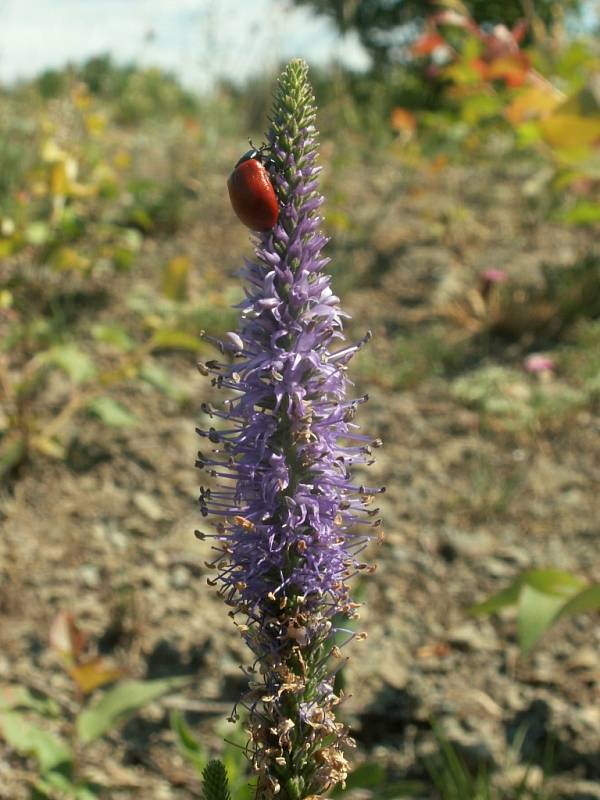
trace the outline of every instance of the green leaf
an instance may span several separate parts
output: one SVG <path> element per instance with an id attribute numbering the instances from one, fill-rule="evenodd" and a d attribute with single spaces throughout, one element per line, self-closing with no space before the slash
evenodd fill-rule
<path id="1" fill-rule="evenodd" d="M 136 228 L 126 228 L 123 232 L 122 241 L 125 246 L 132 251 L 136 252 L 141 249 L 143 242 L 143 236 Z"/>
<path id="2" fill-rule="evenodd" d="M 468 124 L 472 126 L 477 124 L 483 119 L 498 115 L 502 109 L 502 102 L 497 95 L 487 94 L 480 93 L 466 98 L 463 102 L 461 108 L 461 118 Z"/>
<path id="3" fill-rule="evenodd" d="M 184 331 L 164 328 L 159 330 L 154 333 L 152 341 L 153 347 L 157 349 L 172 349 L 185 350 L 195 352 L 199 352 L 205 349 L 204 343 L 197 337 Z"/>
<path id="4" fill-rule="evenodd" d="M 200 775 L 208 763 L 207 754 L 199 741 L 195 738 L 186 724 L 182 714 L 176 711 L 173 711 L 170 718 L 171 726 L 176 738 L 176 742 L 183 755 L 187 758 Z"/>
<path id="5" fill-rule="evenodd" d="M 519 576 L 508 588 L 477 604 L 469 608 L 469 613 L 476 615 L 483 615 L 495 613 L 502 608 L 516 604 L 519 598 L 519 594 L 523 581 L 523 576 Z"/>
<path id="6" fill-rule="evenodd" d="M 45 244 L 50 236 L 50 230 L 48 225 L 42 221 L 36 221 L 38 222 L 33 222 L 25 229 L 25 238 L 28 243 L 37 246 Z"/>
<path id="7" fill-rule="evenodd" d="M 559 215 L 560 221 L 575 224 L 592 224 L 600 221 L 600 203 L 589 201 L 580 201 L 569 209 Z"/>
<path id="8" fill-rule="evenodd" d="M 33 710 L 45 717 L 57 717 L 60 713 L 60 707 L 54 700 L 41 694 L 32 692 L 28 687 L 17 685 L 5 685 L 0 687 L 0 712 L 5 711 L 12 711 L 19 708 Z"/>
<path id="9" fill-rule="evenodd" d="M 125 330 L 120 326 L 112 324 L 97 324 L 92 327 L 91 331 L 93 336 L 96 340 L 110 345 L 123 352 L 127 352 L 131 350 L 133 346 L 133 341 Z"/>
<path id="10" fill-rule="evenodd" d="M 176 677 L 150 681 L 126 681 L 105 692 L 97 703 L 83 710 L 77 719 L 76 726 L 77 734 L 80 741 L 85 744 L 95 740 L 114 727 L 120 724 L 140 709 L 151 702 L 187 683 L 187 678 Z"/>
<path id="11" fill-rule="evenodd" d="M 186 256 L 178 256 L 171 259 L 166 266 L 163 273 L 162 290 L 163 294 L 168 298 L 174 301 L 182 301 L 186 298 L 188 276 L 192 263 L 190 258 Z"/>
<path id="12" fill-rule="evenodd" d="M 50 437 L 45 437 L 41 435 L 35 435 L 30 440 L 30 448 L 52 459 L 64 459 L 66 454 L 66 448 L 58 439 Z"/>
<path id="13" fill-rule="evenodd" d="M 553 594 L 542 591 L 529 584 L 525 583 L 521 590 L 518 607 L 518 632 L 520 645 L 523 652 L 527 655 L 546 630 L 552 625 L 565 601 L 564 595 Z"/>
<path id="14" fill-rule="evenodd" d="M 589 117 L 569 110 L 563 112 L 560 107 L 555 113 L 539 122 L 543 138 L 547 144 L 561 154 L 576 154 L 581 157 L 592 151 L 600 136 L 600 116 Z"/>
<path id="15" fill-rule="evenodd" d="M 355 789 L 370 788 L 382 785 L 385 781 L 386 774 L 385 769 L 382 765 L 376 762 L 366 762 L 354 769 L 349 775 L 346 784 L 346 789 L 349 790 Z"/>
<path id="16" fill-rule="evenodd" d="M 232 793 L 235 800 L 253 800 L 255 793 L 250 783 L 251 779 L 249 772 L 248 763 L 245 752 L 247 737 L 244 727 L 243 719 L 240 719 L 232 731 L 230 722 L 220 725 L 218 734 L 223 737 L 225 745 L 222 754 L 221 759 L 227 773 Z"/>
<path id="17" fill-rule="evenodd" d="M 538 123 L 532 120 L 530 121 L 524 122 L 518 126 L 516 130 L 518 145 L 522 148 L 526 148 L 538 143 L 541 138 L 541 132 Z"/>
<path id="18" fill-rule="evenodd" d="M 167 396 L 175 400 L 182 400 L 183 393 L 176 383 L 174 378 L 170 373 L 155 362 L 151 361 L 147 361 L 141 367 L 139 373 L 140 378 L 156 388 Z"/>
<path id="19" fill-rule="evenodd" d="M 518 611 L 518 625 L 519 639 L 522 650 L 527 653 L 556 619 L 563 606 L 586 585 L 582 580 L 569 572 L 553 569 L 540 569 L 526 572 L 517 578 L 508 588 L 486 600 L 470 608 L 470 613 L 477 615 L 493 613 L 506 606 L 517 605 Z"/>
<path id="20" fill-rule="evenodd" d="M 74 758 L 73 752 L 66 742 L 59 737 L 29 722 L 22 714 L 15 712 L 0 713 L 0 732 L 8 744 L 20 753 L 34 756 L 38 762 L 43 773 L 56 768 L 61 765 L 68 765 L 72 763 Z"/>
<path id="21" fill-rule="evenodd" d="M 211 760 L 206 766 L 203 771 L 203 792 L 205 800 L 231 800 L 227 773 L 224 765 L 219 760 Z"/>
<path id="22" fill-rule="evenodd" d="M 550 594 L 558 595 L 564 598 L 568 598 L 585 586 L 585 582 L 581 579 L 569 572 L 555 569 L 537 569 L 524 573 L 523 578 L 527 584 L 539 591 Z"/>
<path id="23" fill-rule="evenodd" d="M 96 368 L 91 358 L 83 351 L 73 344 L 66 344 L 57 346 L 48 351 L 47 357 L 49 361 L 64 370 L 74 382 L 79 384 L 90 380 L 94 378 L 96 374 Z"/>
<path id="24" fill-rule="evenodd" d="M 99 788 L 92 784 L 79 782 L 75 783 L 66 775 L 61 772 L 53 770 L 45 774 L 36 784 L 36 790 L 54 797 L 57 791 L 61 791 L 62 795 L 77 800 L 97 800 Z"/>
<path id="25" fill-rule="evenodd" d="M 560 617 L 573 614 L 600 610 L 600 583 L 596 583 L 586 588 L 571 598 L 564 606 L 560 612 Z"/>
<path id="26" fill-rule="evenodd" d="M 2 477 L 20 464 L 26 456 L 27 450 L 25 437 L 20 434 L 6 436 L 0 443 L 0 477 Z"/>
<path id="27" fill-rule="evenodd" d="M 104 395 L 94 399 L 88 403 L 87 407 L 89 411 L 100 419 L 106 424 L 112 427 L 125 427 L 133 425 L 137 422 L 136 417 L 123 405 L 108 395 Z"/>

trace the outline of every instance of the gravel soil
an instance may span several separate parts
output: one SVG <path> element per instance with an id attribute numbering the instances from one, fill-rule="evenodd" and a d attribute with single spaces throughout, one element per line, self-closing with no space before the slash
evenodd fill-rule
<path id="1" fill-rule="evenodd" d="M 388 768 L 390 778 L 427 776 L 422 760 L 433 750 L 432 719 L 472 766 L 490 765 L 502 786 L 516 785 L 530 763 L 530 783 L 540 782 L 544 753 L 553 745 L 551 786 L 558 798 L 600 798 L 600 630 L 597 617 L 585 615 L 559 623 L 527 658 L 519 654 L 514 610 L 484 620 L 468 616 L 467 607 L 501 589 L 526 568 L 552 566 L 570 570 L 588 580 L 600 580 L 598 517 L 600 508 L 600 416 L 592 403 L 579 404 L 571 412 L 523 426 L 507 425 L 506 418 L 483 415 L 456 395 L 456 380 L 487 364 L 520 369 L 526 386 L 536 379 L 522 370 L 523 355 L 564 346 L 560 338 L 535 339 L 536 334 L 481 340 L 455 364 L 404 378 L 402 341 L 414 342 L 411 358 L 434 327 L 462 343 L 460 325 L 427 315 L 466 293 L 482 269 L 506 269 L 511 279 L 536 286 L 544 263 L 567 270 L 596 245 L 592 235 L 541 220 L 539 205 L 522 194 L 523 182 L 536 167 L 492 165 L 417 169 L 400 166 L 392 155 L 373 164 L 337 164 L 334 145 L 325 142 L 325 193 L 332 193 L 329 223 L 334 286 L 351 317 L 351 336 L 372 328 L 375 337 L 354 371 L 357 392 L 369 391 L 370 400 L 358 417 L 365 430 L 385 440 L 368 480 L 388 487 L 381 503 L 387 538 L 368 554 L 379 569 L 356 588 L 365 602 L 360 621 L 369 639 L 352 644 L 345 680 L 348 697 L 342 708 L 357 740 L 356 762 L 373 757 Z M 245 684 L 239 667 L 247 656 L 225 608 L 206 584 L 209 544 L 195 540 L 199 475 L 193 470 L 201 401 L 219 402 L 207 379 L 196 373 L 193 356 L 166 352 L 158 356 L 190 398 L 180 403 L 144 385 L 125 385 L 116 392 L 141 421 L 134 428 L 114 429 L 83 415 L 71 421 L 69 460 L 34 459 L 0 492 L 0 684 L 19 683 L 51 694 L 71 716 L 78 703 L 72 684 L 48 645 L 48 628 L 59 610 L 71 611 L 99 651 L 134 677 L 189 676 L 189 685 L 145 710 L 80 755 L 82 773 L 105 787 L 104 798 L 199 798 L 199 780 L 176 750 L 168 711 L 179 708 L 211 752 L 219 752 L 218 727 Z M 225 205 L 222 174 L 215 166 L 189 211 L 199 221 L 171 238 L 146 242 L 140 271 L 113 278 L 111 315 L 127 317 L 126 299 L 141 288 L 160 286 L 156 265 L 175 254 L 188 254 L 196 264 L 189 288 L 191 302 L 212 290 L 216 311 L 238 291 L 233 273 L 250 246 Z M 0 799 L 29 798 L 34 765 L 0 743 Z M 48 386 L 49 408 L 62 387 Z"/>

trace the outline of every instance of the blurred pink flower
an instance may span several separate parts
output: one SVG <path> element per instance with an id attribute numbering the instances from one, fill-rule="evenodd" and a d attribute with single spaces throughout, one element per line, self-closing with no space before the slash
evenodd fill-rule
<path id="1" fill-rule="evenodd" d="M 491 268 L 481 272 L 480 276 L 485 283 L 492 284 L 497 284 L 506 282 L 508 279 L 508 275 L 506 271 L 501 269 L 495 268 Z"/>
<path id="2" fill-rule="evenodd" d="M 479 291 L 483 299 L 487 301 L 493 286 L 505 283 L 508 279 L 508 275 L 506 271 L 496 268 L 491 268 L 486 270 L 481 271 L 479 275 L 480 282 L 479 285 Z"/>
<path id="3" fill-rule="evenodd" d="M 553 371 L 555 367 L 555 363 L 553 359 L 547 356 L 540 354 L 531 354 L 525 359 L 524 366 L 527 372 L 534 374 L 549 373 Z"/>

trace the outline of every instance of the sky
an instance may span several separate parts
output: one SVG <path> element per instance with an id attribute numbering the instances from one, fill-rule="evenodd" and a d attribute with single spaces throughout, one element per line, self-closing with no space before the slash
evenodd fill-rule
<path id="1" fill-rule="evenodd" d="M 367 66 L 368 59 L 355 35 L 341 39 L 331 21 L 314 15 L 304 8 L 295 8 L 289 0 L 0 0 L 0 81 L 7 82 L 35 75 L 45 68 L 62 66 L 68 60 L 77 61 L 108 51 L 119 61 L 159 65 L 178 72 L 187 86 L 200 91 L 208 90 L 216 78 L 222 76 L 242 80 L 263 70 L 276 67 L 282 60 L 301 55 L 313 64 L 323 64 L 334 59 L 359 69 Z"/>

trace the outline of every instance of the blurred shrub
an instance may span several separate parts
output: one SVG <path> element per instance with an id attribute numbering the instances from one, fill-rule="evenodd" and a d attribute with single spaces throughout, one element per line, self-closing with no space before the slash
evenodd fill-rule
<path id="1" fill-rule="evenodd" d="M 576 224 L 592 224 L 600 219 L 600 205 L 597 199 L 600 186 L 600 99 L 597 77 L 600 60 L 597 44 L 592 41 L 570 41 L 545 39 L 534 47 L 524 47 L 527 25 L 522 21 L 511 28 L 498 24 L 492 29 L 481 26 L 471 17 L 454 9 L 430 15 L 422 34 L 413 45 L 412 53 L 423 62 L 423 70 L 443 87 L 446 98 L 444 113 L 429 113 L 417 117 L 422 138 L 431 130 L 441 146 L 444 138 L 469 156 L 489 147 L 491 155 L 498 156 L 498 139 L 502 136 L 504 154 L 542 157 L 545 163 L 534 175 L 530 175 L 523 186 L 524 195 L 542 198 L 548 212 L 565 222 Z"/>
<path id="2" fill-rule="evenodd" d="M 0 215 L 8 214 L 15 194 L 18 188 L 22 187 L 25 176 L 32 167 L 35 156 L 36 138 L 36 127 L 32 120 L 23 114 L 23 108 L 12 98 L 0 95 Z"/>
<path id="3" fill-rule="evenodd" d="M 159 353 L 175 350 L 195 354 L 204 347 L 199 338 L 203 309 L 190 302 L 184 280 L 176 275 L 176 265 L 189 262 L 175 251 L 164 269 L 164 303 L 159 299 L 161 262 L 157 266 L 154 292 L 124 319 L 114 294 L 119 273 L 136 270 L 145 238 L 177 232 L 182 224 L 184 202 L 196 196 L 197 186 L 188 186 L 188 170 L 198 169 L 197 147 L 201 132 L 197 125 L 188 125 L 181 109 L 161 127 L 160 147 L 155 136 L 137 139 L 135 132 L 115 124 L 112 102 L 94 94 L 71 67 L 60 74 L 47 73 L 36 90 L 36 81 L 0 95 L 0 274 L 0 475 L 17 470 L 33 453 L 52 458 L 68 458 L 73 437 L 73 419 L 87 413 L 106 425 L 119 428 L 138 423 L 134 412 L 115 394 L 125 384 L 149 385 L 179 405 L 187 401 L 187 395 L 160 362 Z M 82 69 L 97 92 L 123 92 L 138 72 L 112 66 L 107 58 L 87 62 Z M 148 96 L 166 113 L 160 88 L 174 84 L 153 74 L 146 85 Z M 64 90 L 65 94 L 48 101 L 38 90 L 50 95 Z M 159 112 L 152 104 L 144 106 L 143 115 Z M 179 107 L 178 93 L 172 107 Z"/>
<path id="4" fill-rule="evenodd" d="M 124 84 L 122 91 L 114 96 L 115 104 L 115 114 L 117 121 L 127 124 L 139 123 L 147 118 L 168 118 L 180 114 L 192 114 L 196 112 L 198 107 L 195 97 L 183 89 L 175 77 L 157 68 L 148 68 L 143 70 L 137 69 L 132 71 L 128 76 Z"/>
<path id="5" fill-rule="evenodd" d="M 344 0 L 294 0 L 296 5 L 308 6 L 333 20 L 341 32 L 355 31 L 371 57 L 374 71 L 388 68 L 390 64 L 404 61 L 414 24 L 421 22 L 436 4 L 424 3 L 417 0 L 371 0 L 367 2 L 348 3 Z M 552 0 L 538 0 L 534 3 L 527 4 L 517 0 L 466 0 L 459 2 L 445 4 L 470 15 L 478 24 L 502 22 L 511 26 L 524 16 L 529 7 L 541 24 L 550 25 L 555 22 L 562 22 L 565 11 L 577 11 L 583 4 L 578 0 L 565 0 L 560 4 Z"/>
<path id="6" fill-rule="evenodd" d="M 84 84 L 92 95 L 109 103 L 116 119 L 119 123 L 131 125 L 150 119 L 167 119 L 178 115 L 195 114 L 198 110 L 198 100 L 193 94 L 185 90 L 176 76 L 157 67 L 142 68 L 131 64 L 116 64 L 108 53 L 90 58 L 79 65 L 69 65 L 60 70 L 52 69 L 44 71 L 34 82 L 34 86 L 42 97 L 47 99 L 65 96 L 77 82 Z"/>

